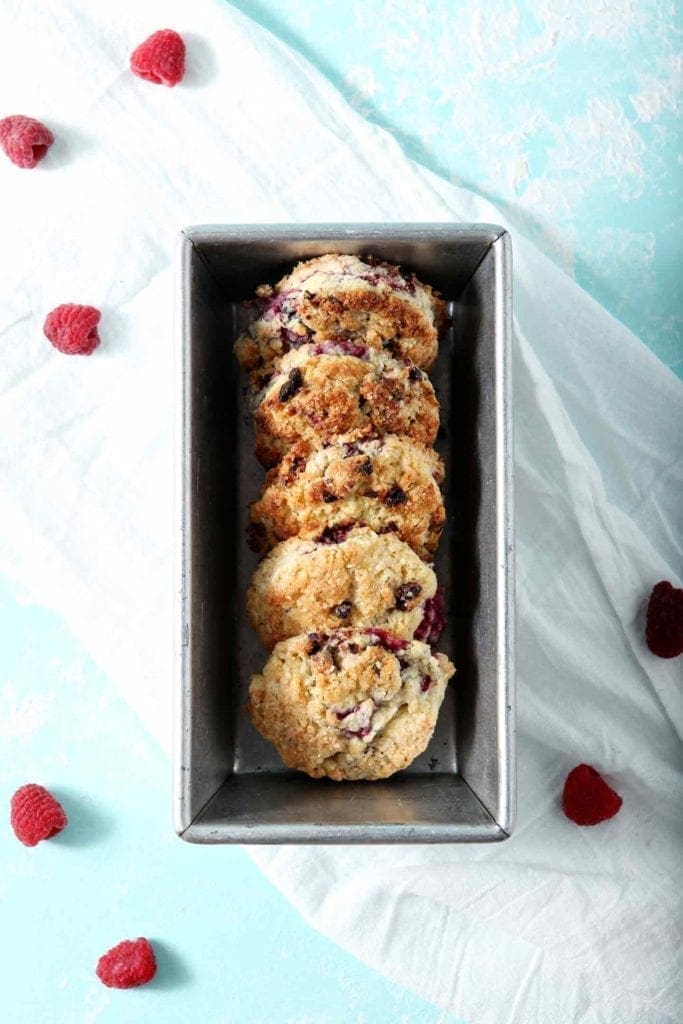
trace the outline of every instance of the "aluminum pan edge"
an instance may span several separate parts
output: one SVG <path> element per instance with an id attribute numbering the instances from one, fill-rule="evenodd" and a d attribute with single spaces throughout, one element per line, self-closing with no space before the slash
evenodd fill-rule
<path id="1" fill-rule="evenodd" d="M 371 243 L 373 238 L 412 239 L 451 235 L 455 229 L 461 236 L 470 229 L 479 240 L 483 231 L 489 232 L 481 259 L 490 251 L 494 263 L 496 304 L 504 314 L 496 324 L 496 363 L 500 370 L 495 393 L 497 446 L 496 475 L 505 496 L 504 516 L 498 521 L 496 544 L 499 559 L 497 634 L 505 641 L 498 646 L 499 699 L 497 708 L 499 762 L 503 770 L 492 816 L 473 794 L 482 818 L 466 824 L 395 824 L 388 822 L 337 824 L 333 831 L 310 822 L 250 824 L 237 821 L 215 821 L 211 808 L 220 793 L 220 785 L 199 809 L 192 786 L 189 741 L 192 708 L 188 659 L 183 656 L 187 645 L 186 584 L 182 557 L 176 565 L 176 628 L 181 631 L 176 640 L 175 707 L 183 709 L 175 718 L 174 747 L 174 818 L 177 833 L 190 842 L 354 842 L 443 842 L 498 841 L 508 837 L 514 823 L 516 790 L 514 764 L 514 588 L 512 517 L 512 465 L 510 345 L 511 248 L 509 235 L 494 225 L 432 224 L 357 224 L 349 225 L 230 225 L 229 230 L 240 234 L 243 239 L 332 237 L 344 235 Z M 185 485 L 188 468 L 186 391 L 191 382 L 187 378 L 190 353 L 192 302 L 187 287 L 178 288 L 176 312 L 178 344 L 173 348 L 181 366 L 176 366 L 175 508 L 177 537 L 187 519 L 189 501 Z M 220 243 L 228 227 L 207 225 L 184 229 L 179 238 L 176 264 L 177 284 L 188 281 L 190 262 L 199 255 L 194 243 Z"/>

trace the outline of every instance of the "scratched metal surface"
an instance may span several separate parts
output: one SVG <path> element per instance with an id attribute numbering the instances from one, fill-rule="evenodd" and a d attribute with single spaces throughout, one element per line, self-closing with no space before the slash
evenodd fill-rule
<path id="1" fill-rule="evenodd" d="M 177 797 L 177 829 L 189 840 L 204 842 L 358 842 L 473 841 L 505 838 L 513 819 L 511 537 L 509 368 L 509 253 L 507 236 L 488 226 L 429 225 L 367 226 L 352 229 L 311 227 L 191 228 L 180 248 L 181 276 L 185 299 L 181 315 L 184 385 L 181 389 L 180 493 L 184 498 L 180 524 L 184 541 L 179 671 L 181 710 Z M 453 325 L 442 345 L 433 377 L 441 403 L 444 435 L 438 445 L 446 463 L 447 523 L 435 562 L 447 595 L 448 625 L 439 646 L 455 660 L 459 671 L 444 703 L 435 734 L 426 752 L 402 775 L 382 783 L 332 785 L 293 775 L 252 727 L 244 711 L 249 679 L 267 657 L 245 619 L 245 594 L 257 560 L 243 541 L 249 505 L 264 481 L 255 457 L 246 389 L 230 351 L 243 312 L 237 300 L 249 296 L 258 282 L 275 278 L 298 258 L 322 251 L 367 251 L 405 265 L 439 287 L 448 301 Z"/>

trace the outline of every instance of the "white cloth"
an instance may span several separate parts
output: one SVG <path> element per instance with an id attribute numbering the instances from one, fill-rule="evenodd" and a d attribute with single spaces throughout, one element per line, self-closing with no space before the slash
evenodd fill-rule
<path id="1" fill-rule="evenodd" d="M 4 113 L 27 113 L 47 121 L 58 139 L 42 167 L 25 172 L 0 159 L 0 222 L 3 226 L 0 418 L 0 568 L 26 588 L 31 598 L 59 610 L 162 744 L 169 744 L 172 670 L 172 282 L 169 270 L 176 232 L 186 224 L 270 221 L 457 220 L 506 222 L 499 210 L 408 161 L 389 135 L 362 120 L 304 60 L 219 0 L 120 0 L 118 4 L 65 0 L 57 5 L 5 0 L 0 17 L 0 94 Z M 680 575 L 681 385 L 642 344 L 519 236 L 515 236 L 515 367 L 520 821 L 511 841 L 496 847 L 286 848 L 250 851 L 310 923 L 379 970 L 474 1024 L 651 1024 L 674 1020 L 683 999 L 676 979 L 679 822 L 675 807 L 680 761 L 680 663 L 656 660 L 643 644 L 643 607 L 652 583 Z M 558 794 L 568 768 L 588 760 L 614 780 L 625 801 L 619 817 L 594 829 L 576 829 L 558 811 Z M 173 90 L 146 84 L 127 72 L 128 53 L 149 32 L 169 24 L 187 36 L 188 79 Z M 90 359 L 64 358 L 40 334 L 44 314 L 63 300 L 102 306 L 102 346 Z"/>

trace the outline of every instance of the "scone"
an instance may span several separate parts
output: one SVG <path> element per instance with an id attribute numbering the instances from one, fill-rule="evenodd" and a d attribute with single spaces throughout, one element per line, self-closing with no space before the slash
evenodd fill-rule
<path id="1" fill-rule="evenodd" d="M 274 286 L 262 285 L 257 289 L 256 312 L 245 335 L 239 338 L 235 347 L 236 355 L 244 368 L 254 370 L 270 363 L 290 349 L 312 341 L 332 339 L 358 339 L 365 345 L 411 361 L 423 369 L 429 369 L 437 356 L 438 333 L 444 314 L 444 303 L 431 287 L 422 283 L 412 274 L 402 274 L 398 267 L 369 257 L 330 254 L 302 262 Z"/>
<path id="2" fill-rule="evenodd" d="M 248 538 L 252 549 L 264 554 L 280 541 L 296 536 L 338 543 L 354 526 L 366 525 L 379 534 L 394 533 L 424 559 L 430 561 L 438 542 L 445 518 L 444 505 L 439 486 L 443 478 L 443 464 L 436 452 L 408 438 L 392 435 L 371 439 L 351 433 L 313 450 L 305 441 L 294 445 L 279 465 L 268 473 L 260 499 L 251 505 Z"/>
<path id="3" fill-rule="evenodd" d="M 251 678 L 247 710 L 255 727 L 273 744 L 286 764 L 315 778 L 326 776 L 337 781 L 383 779 L 408 766 L 424 750 L 431 738 L 448 681 L 456 670 L 445 655 L 435 654 L 422 642 L 403 640 L 380 629 L 342 629 L 329 633 L 312 632 L 278 643 L 261 673 Z"/>
<path id="4" fill-rule="evenodd" d="M 304 346 L 285 355 L 279 362 L 278 368 L 255 400 L 256 456 L 265 467 L 274 466 L 295 442 L 302 440 L 316 444 L 357 429 L 366 429 L 377 435 L 391 434 L 406 435 L 427 446 L 434 442 L 439 424 L 439 407 L 432 384 L 426 374 L 417 367 L 355 343 L 328 341 Z"/>
<path id="5" fill-rule="evenodd" d="M 354 528 L 339 544 L 291 538 L 277 545 L 256 571 L 247 595 L 247 607 L 251 623 L 266 647 L 271 649 L 277 642 L 305 632 L 334 630 L 342 627 L 377 626 L 403 638 L 412 639 L 415 632 L 423 623 L 436 593 L 436 578 L 432 568 L 419 558 L 414 551 L 394 534 L 379 535 L 367 527 Z"/>

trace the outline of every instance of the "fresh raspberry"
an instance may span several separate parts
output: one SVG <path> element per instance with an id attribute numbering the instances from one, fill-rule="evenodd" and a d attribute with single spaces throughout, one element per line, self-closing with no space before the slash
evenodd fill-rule
<path id="1" fill-rule="evenodd" d="M 36 784 L 28 784 L 19 788 L 11 798 L 11 825 L 17 837 L 24 845 L 32 847 L 43 840 L 51 838 L 61 832 L 67 824 L 67 817 L 61 805 L 44 787 Z"/>
<path id="2" fill-rule="evenodd" d="M 646 619 L 646 641 L 651 652 L 662 658 L 673 658 L 683 653 L 683 589 L 674 587 L 667 581 L 660 581 L 653 588 L 648 605 Z"/>
<path id="3" fill-rule="evenodd" d="M 622 799 L 606 782 L 594 768 L 586 764 L 580 764 L 569 773 L 566 779 L 562 796 L 562 805 L 565 815 L 576 824 L 583 826 L 590 826 L 598 824 L 616 815 L 622 806 Z"/>
<path id="4" fill-rule="evenodd" d="M 67 303 L 57 307 L 48 314 L 43 327 L 44 333 L 53 346 L 65 354 L 90 355 L 100 343 L 97 327 L 102 315 L 99 310 L 91 306 Z"/>
<path id="5" fill-rule="evenodd" d="M 54 137 L 48 128 L 40 122 L 32 118 L 21 115 L 13 115 L 0 120 L 0 144 L 11 161 L 17 166 L 25 169 L 34 168 L 45 156 L 49 148 L 54 143 Z"/>
<path id="6" fill-rule="evenodd" d="M 183 77 L 185 69 L 185 45 L 181 36 L 172 29 L 164 29 L 154 33 L 134 50 L 131 56 L 131 69 L 135 75 L 147 81 L 172 87 L 179 83 Z"/>
<path id="7" fill-rule="evenodd" d="M 141 937 L 135 940 L 123 940 L 98 959 L 96 974 L 103 984 L 109 988 L 126 989 L 146 984 L 155 976 L 157 968 L 153 947 L 146 938 Z"/>

